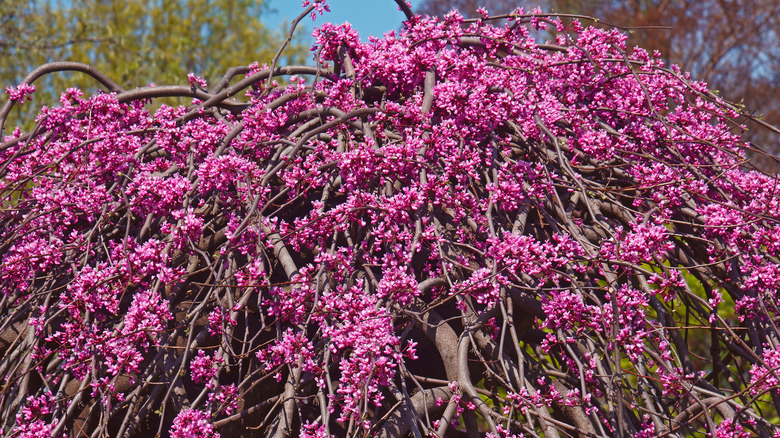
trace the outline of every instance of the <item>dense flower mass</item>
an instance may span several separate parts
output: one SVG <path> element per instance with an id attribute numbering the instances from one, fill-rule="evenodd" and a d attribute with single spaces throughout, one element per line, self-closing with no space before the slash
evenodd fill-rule
<path id="1" fill-rule="evenodd" d="M 780 333 L 776 325 L 780 284 L 780 188 L 776 177 L 747 169 L 737 110 L 681 71 L 639 48 L 627 49 L 623 32 L 586 26 L 579 21 L 518 9 L 509 17 L 465 21 L 456 11 L 443 18 L 411 17 L 403 30 L 363 44 L 349 24 L 324 24 L 315 31 L 314 66 L 236 68 L 212 88 L 193 73 L 184 86 L 154 86 L 90 96 L 68 89 L 57 106 L 43 107 L 30 133 L 16 129 L 0 143 L 0 409 L 1 436 L 138 436 L 213 437 L 261 433 L 265 436 L 485 436 L 498 437 L 543 436 L 780 436 Z M 7 92 L 11 100 L 0 115 L 35 91 L 31 79 Z M 173 95 L 193 99 L 190 106 L 170 107 L 155 100 Z M 325 11 L 324 1 L 307 3 L 307 14 Z"/>

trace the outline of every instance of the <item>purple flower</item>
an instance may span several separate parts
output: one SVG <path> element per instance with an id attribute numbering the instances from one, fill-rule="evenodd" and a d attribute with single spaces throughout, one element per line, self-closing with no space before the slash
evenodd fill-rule
<path id="1" fill-rule="evenodd" d="M 206 80 L 201 77 L 196 75 L 193 73 L 188 73 L 188 79 L 191 86 L 194 87 L 198 86 L 202 88 L 207 88 L 207 84 Z"/>
<path id="2" fill-rule="evenodd" d="M 14 87 L 7 86 L 5 89 L 5 93 L 9 95 L 10 100 L 22 104 L 27 100 L 28 101 L 32 100 L 31 95 L 36 91 L 36 87 L 31 84 L 25 84 L 23 83 L 14 88 Z"/>
<path id="3" fill-rule="evenodd" d="M 198 410 L 189 409 L 185 409 L 178 414 L 174 420 L 171 430 L 171 438 L 219 438 L 221 434 L 214 432 L 209 413 Z"/>

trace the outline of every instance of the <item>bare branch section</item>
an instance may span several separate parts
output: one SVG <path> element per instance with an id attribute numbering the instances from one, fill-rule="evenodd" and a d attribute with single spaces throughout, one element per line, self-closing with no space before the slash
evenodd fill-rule
<path id="1" fill-rule="evenodd" d="M 0 144 L 0 423 L 3 436 L 92 436 L 445 437 L 778 436 L 780 333 L 776 325 L 780 284 L 780 183 L 775 177 L 746 169 L 737 111 L 680 70 L 639 49 L 627 51 L 623 32 L 584 27 L 571 16 L 514 13 L 467 22 L 455 13 L 443 19 L 410 17 L 405 30 L 384 40 L 363 44 L 349 26 L 326 24 L 317 30 L 317 66 L 235 67 L 210 89 L 197 77 L 188 85 L 119 90 L 110 80 L 82 65 L 46 65 L 24 83 L 61 69 L 85 70 L 111 92 L 88 97 L 73 88 L 40 114 L 33 132 L 15 131 Z M 190 107 L 159 106 L 152 114 L 146 105 L 168 95 L 193 98 Z M 12 89 L 3 116 L 31 90 Z M 555 39 L 539 45 L 536 32 L 552 32 Z M 324 6 L 313 1 L 307 14 Z"/>

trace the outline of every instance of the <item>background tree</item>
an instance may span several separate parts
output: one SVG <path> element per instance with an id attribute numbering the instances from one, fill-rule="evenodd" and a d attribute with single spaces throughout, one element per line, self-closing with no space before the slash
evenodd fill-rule
<path id="1" fill-rule="evenodd" d="M 777 177 L 745 168 L 744 143 L 732 125 L 740 110 L 643 49 L 627 48 L 625 34 L 535 13 L 464 22 L 456 13 L 445 19 L 410 17 L 407 29 L 389 38 L 363 44 L 349 25 L 324 24 L 316 32 L 316 65 L 232 69 L 215 85 L 193 76 L 188 84 L 123 90 L 99 73 L 77 64 L 56 64 L 40 70 L 83 69 L 111 92 L 88 96 L 73 88 L 38 116 L 34 130 L 15 130 L 0 143 L 0 422 L 4 436 L 139 436 L 212 437 L 222 435 L 378 437 L 655 436 L 771 437 L 780 435 L 780 328 L 780 192 Z M 32 90 L 26 82 L 10 90 L 0 120 Z M 194 100 L 188 106 L 149 108 L 149 101 L 174 95 Z M 325 6 L 315 1 L 304 14 Z M 541 45 L 539 35 L 555 36 Z"/>
<path id="2" fill-rule="evenodd" d="M 16 85 L 36 67 L 51 61 L 74 61 L 90 64 L 125 89 L 153 82 L 161 85 L 179 83 L 192 72 L 208 80 L 217 80 L 230 67 L 258 62 L 270 63 L 283 38 L 280 31 L 266 29 L 261 19 L 269 10 L 262 0 L 179 0 L 165 1 L 147 0 L 130 2 L 115 0 L 42 1 L 38 0 L 9 0 L 0 5 L 0 85 Z M 70 86 L 93 92 L 95 84 L 91 78 L 78 73 L 48 76 L 37 84 L 42 101 L 53 101 L 60 92 Z M 299 62 L 309 51 L 295 39 L 286 53 L 286 63 Z"/>
<path id="3" fill-rule="evenodd" d="M 651 51 L 657 50 L 668 65 L 675 64 L 720 92 L 724 98 L 745 106 L 746 113 L 775 125 L 780 124 L 780 35 L 776 29 L 780 28 L 780 3 L 757 0 L 707 0 L 701 1 L 635 0 L 595 1 L 549 0 L 540 3 L 546 10 L 596 17 L 603 22 L 631 29 L 628 42 L 629 47 L 636 45 Z M 425 0 L 415 12 L 442 15 L 455 7 L 468 17 L 476 17 L 476 7 L 485 6 L 493 14 L 508 13 L 519 4 L 505 0 Z M 747 120 L 749 131 L 746 138 L 760 148 L 774 155 L 780 155 L 780 146 L 775 135 Z M 777 161 L 766 157 L 759 150 L 752 153 L 754 163 L 769 171 L 777 171 Z"/>

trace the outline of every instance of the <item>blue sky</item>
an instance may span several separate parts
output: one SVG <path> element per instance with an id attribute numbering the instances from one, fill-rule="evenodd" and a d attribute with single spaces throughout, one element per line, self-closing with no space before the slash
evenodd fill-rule
<path id="1" fill-rule="evenodd" d="M 381 36 L 385 32 L 398 29 L 405 18 L 404 14 L 399 10 L 394 0 L 328 0 L 326 4 L 330 5 L 331 12 L 322 16 L 318 16 L 316 21 L 312 22 L 309 16 L 300 23 L 306 25 L 306 31 L 309 35 L 313 28 L 325 22 L 330 22 L 339 24 L 348 21 L 359 33 L 362 40 L 366 41 L 369 35 Z M 270 15 L 264 20 L 270 29 L 279 29 L 281 22 L 288 23 L 303 11 L 301 7 L 302 0 L 271 0 L 266 3 L 278 12 Z M 419 5 L 423 0 L 411 0 L 412 9 Z"/>

